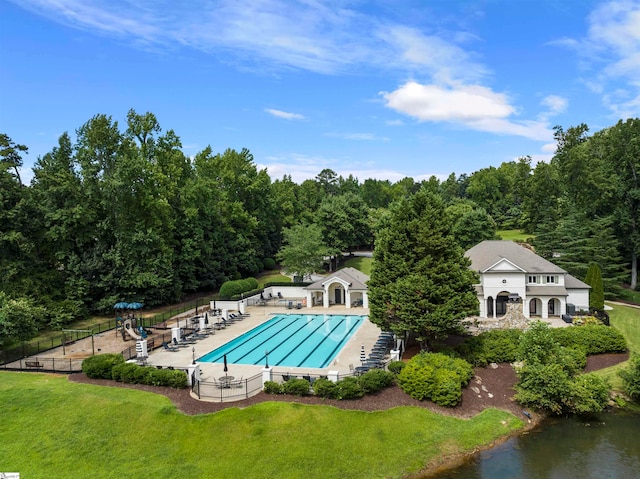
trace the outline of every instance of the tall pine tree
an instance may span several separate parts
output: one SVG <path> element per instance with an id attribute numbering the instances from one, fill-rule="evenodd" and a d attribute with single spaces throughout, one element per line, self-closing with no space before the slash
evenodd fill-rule
<path id="1" fill-rule="evenodd" d="M 449 333 L 459 330 L 463 319 L 477 313 L 478 304 L 473 285 L 476 279 L 473 272 L 469 269 L 470 263 L 452 234 L 452 225 L 441 198 L 435 194 L 423 189 L 411 197 L 402 199 L 392 206 L 390 214 L 383 221 L 376 242 L 369 286 L 370 320 L 385 330 L 391 330 L 400 335 L 408 333 L 418 341 L 423 349 L 428 349 L 434 342 L 445 338 Z"/>

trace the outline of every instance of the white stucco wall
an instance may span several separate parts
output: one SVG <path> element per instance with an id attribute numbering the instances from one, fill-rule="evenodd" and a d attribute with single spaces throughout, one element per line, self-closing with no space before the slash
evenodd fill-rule
<path id="1" fill-rule="evenodd" d="M 589 289 L 571 289 L 567 290 L 568 294 L 567 299 L 567 303 L 574 304 L 576 307 L 576 311 L 581 310 L 589 310 Z"/>
<path id="2" fill-rule="evenodd" d="M 523 299 L 526 295 L 525 275 L 521 272 L 494 272 L 481 275 L 484 299 L 488 298 L 490 296 L 495 299 L 498 294 L 505 291 L 519 294 Z"/>

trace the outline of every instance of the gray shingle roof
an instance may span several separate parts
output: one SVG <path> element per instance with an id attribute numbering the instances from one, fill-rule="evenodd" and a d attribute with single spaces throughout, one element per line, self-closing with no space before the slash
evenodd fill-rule
<path id="1" fill-rule="evenodd" d="M 591 287 L 587 284 L 569 274 L 565 274 L 565 287 L 569 289 L 591 289 Z"/>
<path id="2" fill-rule="evenodd" d="M 354 268 L 350 267 L 346 267 L 335 272 L 317 281 L 306 287 L 307 290 L 323 290 L 326 282 L 336 277 L 345 281 L 350 284 L 350 290 L 367 290 L 367 286 L 366 284 L 369 279 L 369 276 Z"/>
<path id="3" fill-rule="evenodd" d="M 476 271 L 483 272 L 503 259 L 507 260 L 519 267 L 528 273 L 567 273 L 563 269 L 556 265 L 537 255 L 530 250 L 512 241 L 492 240 L 482 242 L 468 250 L 465 254 L 472 262 L 471 268 Z"/>
<path id="4" fill-rule="evenodd" d="M 526 286 L 527 296 L 533 295 L 534 296 L 567 296 L 567 292 L 564 286 L 551 286 L 547 285 L 545 286 Z"/>

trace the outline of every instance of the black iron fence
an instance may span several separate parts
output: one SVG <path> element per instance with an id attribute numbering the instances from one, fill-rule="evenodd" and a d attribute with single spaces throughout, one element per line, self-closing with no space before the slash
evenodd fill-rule
<path id="1" fill-rule="evenodd" d="M 79 358 L 45 358 L 31 357 L 27 359 L 21 359 L 0 365 L 0 369 L 12 371 L 27 371 L 44 372 L 67 373 L 81 372 L 83 359 Z"/>
<path id="2" fill-rule="evenodd" d="M 231 402 L 246 399 L 256 394 L 262 390 L 262 375 L 260 374 L 247 378 L 234 378 L 225 380 L 203 379 L 199 380 L 193 379 L 192 386 L 192 390 L 200 399 L 204 398 L 219 402 Z"/>
<path id="3" fill-rule="evenodd" d="M 117 318 L 114 317 L 86 328 L 87 332 L 77 331 L 62 332 L 48 339 L 35 341 L 25 342 L 16 347 L 0 351 L 0 366 L 43 353 L 52 349 L 71 344 L 82 339 L 89 337 L 93 334 L 97 334 L 117 328 Z M 209 306 L 210 301 L 215 300 L 214 295 L 209 298 L 200 298 L 193 301 L 182 303 L 176 307 L 150 317 L 136 317 L 136 325 L 145 328 L 154 328 L 161 329 L 166 328 L 166 321 L 187 311 L 195 310 L 197 315 L 198 310 Z"/>

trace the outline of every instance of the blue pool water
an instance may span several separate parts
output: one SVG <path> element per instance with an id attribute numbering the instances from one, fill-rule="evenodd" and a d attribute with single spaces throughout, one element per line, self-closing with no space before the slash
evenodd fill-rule
<path id="1" fill-rule="evenodd" d="M 228 363 L 236 364 L 265 365 L 265 352 L 268 351 L 268 362 L 270 366 L 306 367 L 311 368 L 323 368 L 329 365 L 344 345 L 363 323 L 365 316 L 284 314 L 278 315 L 198 359 L 201 362 L 223 362 L 223 358 L 226 353 Z"/>

